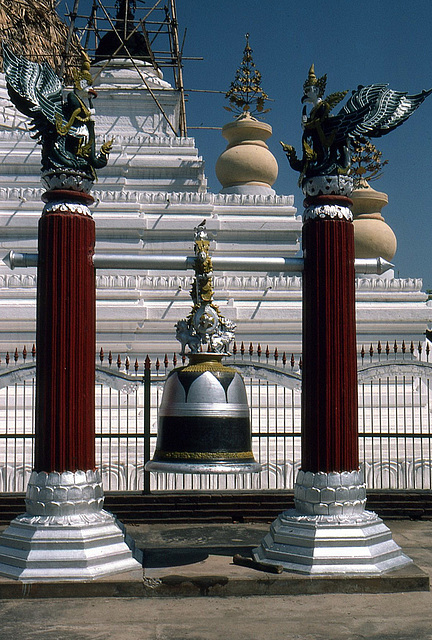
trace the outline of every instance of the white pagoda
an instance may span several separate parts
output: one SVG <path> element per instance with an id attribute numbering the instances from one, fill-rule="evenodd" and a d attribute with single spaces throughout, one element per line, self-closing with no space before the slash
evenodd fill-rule
<path id="1" fill-rule="evenodd" d="M 142 56 L 106 58 L 101 54 L 92 68 L 98 94 L 95 120 L 99 141 L 115 138 L 108 167 L 101 171 L 93 192 L 95 203 L 92 210 L 97 230 L 96 252 L 123 255 L 192 255 L 194 228 L 205 218 L 214 256 L 294 257 L 300 255 L 302 219 L 294 205 L 294 195 L 277 195 L 272 186 L 277 176 L 277 163 L 264 142 L 272 134 L 271 126 L 247 115 L 229 123 L 222 129 L 229 146 L 225 151 L 221 138 L 221 154 L 216 167 L 222 190 L 218 193 L 208 192 L 203 162 L 192 138 L 178 135 L 182 104 L 180 92 L 163 79 L 160 69 Z M 97 270 L 97 346 L 136 358 L 178 352 L 174 324 L 189 313 L 191 272 L 190 271 Z M 270 272 L 215 272 L 214 285 L 222 315 L 237 323 L 237 341 L 299 354 L 301 342 L 301 275 Z M 1 258 L 11 251 L 33 253 L 37 252 L 37 224 L 41 214 L 40 149 L 29 137 L 26 122 L 9 101 L 3 74 L 0 78 L 0 198 Z M 432 310 L 419 278 L 396 279 L 392 270 L 383 276 L 357 275 L 357 324 L 359 345 L 405 339 L 419 342 L 432 321 Z M 0 263 L 0 356 L 14 348 L 31 347 L 35 339 L 36 298 L 36 269 L 28 268 L 11 269 Z M 387 196 L 368 187 L 359 191 L 355 199 L 357 257 L 382 257 L 392 260 L 397 241 L 381 215 L 381 209 L 387 202 Z"/>

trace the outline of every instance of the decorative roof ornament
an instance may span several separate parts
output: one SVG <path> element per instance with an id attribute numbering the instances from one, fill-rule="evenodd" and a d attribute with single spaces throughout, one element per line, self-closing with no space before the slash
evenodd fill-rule
<path id="1" fill-rule="evenodd" d="M 42 146 L 42 180 L 49 189 L 58 188 L 88 192 L 96 178 L 95 170 L 106 166 L 113 141 L 105 142 L 96 153 L 92 100 L 98 94 L 91 88 L 92 78 L 89 71 L 90 65 L 88 57 L 83 55 L 81 70 L 75 74 L 74 89 L 63 98 L 63 84 L 48 63 L 38 64 L 15 54 L 7 44 L 3 43 L 3 64 L 10 99 L 19 111 L 31 119 L 31 129 L 33 136 Z"/>
<path id="2" fill-rule="evenodd" d="M 246 34 L 246 45 L 244 49 L 242 62 L 237 71 L 233 82 L 231 82 L 230 88 L 225 97 L 229 100 L 231 106 L 223 107 L 237 116 L 241 116 L 247 113 L 253 115 L 257 113 L 264 114 L 270 111 L 270 109 L 264 109 L 265 100 L 267 100 L 268 96 L 261 87 L 261 74 L 255 66 L 252 55 L 253 51 L 249 44 L 249 33 Z"/>
<path id="3" fill-rule="evenodd" d="M 330 115 L 331 111 L 347 95 L 347 91 L 333 93 L 322 99 L 320 94 L 325 90 L 325 75 L 318 81 L 312 65 L 307 80 L 304 84 L 302 123 L 303 130 L 302 143 L 302 158 L 298 158 L 293 146 L 281 143 L 292 168 L 300 173 L 299 183 L 303 186 L 308 179 L 319 176 L 332 176 L 349 175 L 351 166 L 353 150 L 360 139 L 380 137 L 390 132 L 408 119 L 432 91 L 432 89 L 415 95 L 409 95 L 405 92 L 398 92 L 389 88 L 387 84 L 376 84 L 358 87 L 336 116 Z M 307 103 L 312 105 L 309 115 L 307 111 Z"/>
<path id="4" fill-rule="evenodd" d="M 212 262 L 209 252 L 210 245 L 204 219 L 204 221 L 194 229 L 195 274 L 190 293 L 193 303 L 192 311 L 187 318 L 179 321 L 176 325 L 176 339 L 180 341 L 182 346 L 181 355 L 185 355 L 185 349 L 188 345 L 191 353 L 199 353 L 204 345 L 208 345 L 208 351 L 212 353 L 221 353 L 229 356 L 229 348 L 234 339 L 235 324 L 221 314 L 217 306 L 213 301 L 213 271 Z"/>
<path id="5" fill-rule="evenodd" d="M 327 81 L 327 74 L 318 79 L 316 76 L 314 68 L 314 64 L 312 64 L 309 70 L 307 79 L 305 81 L 303 87 L 305 94 L 308 88 L 315 87 L 318 89 L 318 97 L 322 98 L 324 94 Z"/>

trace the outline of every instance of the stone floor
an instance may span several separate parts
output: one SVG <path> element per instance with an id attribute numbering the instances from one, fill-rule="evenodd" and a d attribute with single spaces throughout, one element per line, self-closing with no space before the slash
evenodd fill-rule
<path id="1" fill-rule="evenodd" d="M 235 597 L 93 597 L 24 597 L 0 600 L 0 640 L 32 640 L 40 637 L 46 640 L 108 640 L 121 638 L 125 640 L 278 640 L 282 638 L 291 640 L 356 640 L 365 638 L 375 640 L 432 640 L 432 593 L 428 591 L 403 591 L 395 593 L 327 593 L 323 591 L 312 595 L 249 596 Z M 222 564 L 229 575 L 230 569 L 252 571 L 231 565 L 230 560 L 233 551 L 245 551 L 257 544 L 269 525 L 196 525 L 192 526 L 144 525 L 129 527 L 130 532 L 145 552 L 145 574 L 148 578 L 155 572 L 168 570 L 171 574 L 182 575 L 192 566 L 196 574 L 208 579 L 217 576 Z M 432 521 L 387 521 L 396 541 L 423 572 L 432 577 Z M 254 572 L 255 580 L 269 581 L 268 573 Z"/>

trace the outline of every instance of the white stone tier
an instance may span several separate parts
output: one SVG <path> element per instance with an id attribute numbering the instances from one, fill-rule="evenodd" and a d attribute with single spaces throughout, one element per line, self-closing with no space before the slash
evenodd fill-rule
<path id="1" fill-rule="evenodd" d="M 191 254 L 193 250 L 193 230 L 204 218 L 212 240 L 212 254 L 223 256 L 297 256 L 300 249 L 302 219 L 294 206 L 294 196 L 207 193 L 203 159 L 199 156 L 193 138 L 177 138 L 159 111 L 142 78 L 127 62 L 116 61 L 97 79 L 96 124 L 99 145 L 106 138 L 115 137 L 109 165 L 101 171 L 93 192 L 96 200 L 92 208 L 97 230 L 97 252 L 120 254 Z M 192 273 L 140 272 L 107 270 L 98 272 L 98 345 L 134 356 L 178 351 L 179 346 L 174 337 L 174 324 L 190 312 L 189 290 Z M 257 274 L 221 272 L 215 275 L 215 297 L 224 315 L 237 322 L 237 339 L 299 353 L 301 346 L 301 278 L 292 274 L 266 273 Z M 40 175 L 40 149 L 29 136 L 24 117 L 17 113 L 7 98 L 4 76 L 0 76 L 0 258 L 9 251 L 37 252 L 37 224 L 42 211 Z M 391 273 L 383 277 L 359 277 L 357 283 L 357 312 L 358 342 L 366 345 L 379 340 L 422 340 L 425 328 L 432 323 L 432 309 L 419 279 L 397 279 Z M 35 269 L 18 269 L 13 272 L 0 264 L 0 354 L 14 347 L 30 346 L 35 341 Z M 140 71 L 175 128 L 178 120 L 178 94 L 150 65 L 139 62 Z"/>
<path id="2" fill-rule="evenodd" d="M 180 344 L 175 340 L 174 324 L 190 312 L 189 292 L 192 275 L 185 272 L 174 274 L 109 273 L 101 270 L 97 276 L 97 346 L 136 357 L 147 353 L 160 355 L 166 352 L 178 352 Z M 219 307 L 224 315 L 237 323 L 238 327 L 236 334 L 239 341 L 258 343 L 296 353 L 301 351 L 301 280 L 300 276 L 231 273 L 216 275 L 214 279 Z M 373 288 L 365 287 L 359 278 L 357 294 L 357 317 L 358 343 L 367 346 L 371 343 L 405 340 L 423 341 L 424 325 L 431 319 L 432 309 L 425 301 L 426 296 L 421 290 L 421 281 L 408 279 L 375 280 Z M 33 270 L 18 269 L 12 272 L 4 267 L 0 273 L 0 355 L 14 347 L 31 346 L 35 340 L 36 294 L 36 277 Z"/>

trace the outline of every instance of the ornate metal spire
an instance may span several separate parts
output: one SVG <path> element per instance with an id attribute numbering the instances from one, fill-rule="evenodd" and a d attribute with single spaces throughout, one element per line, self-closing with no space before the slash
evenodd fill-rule
<path id="1" fill-rule="evenodd" d="M 252 56 L 253 51 L 249 44 L 249 35 L 247 32 L 246 37 L 246 43 L 241 64 L 236 73 L 234 81 L 231 83 L 229 91 L 225 94 L 231 105 L 223 107 L 229 111 L 233 112 L 238 116 L 247 111 L 251 114 L 258 113 L 262 114 L 267 113 L 270 109 L 264 110 L 264 104 L 268 96 L 261 87 L 261 74 L 255 66 Z"/>
<path id="2" fill-rule="evenodd" d="M 229 355 L 229 347 L 234 338 L 235 323 L 223 317 L 213 299 L 213 271 L 212 262 L 209 252 L 210 243 L 205 225 L 205 220 L 195 228 L 194 241 L 194 250 L 196 258 L 194 268 L 195 274 L 190 293 L 193 303 L 192 311 L 187 318 L 179 321 L 176 325 L 176 337 L 182 344 L 181 354 L 184 355 L 187 344 L 193 354 L 199 352 L 204 344 L 208 344 L 208 351 L 215 353 L 223 353 Z"/>
<path id="3" fill-rule="evenodd" d="M 365 181 L 370 182 L 381 177 L 383 167 L 388 164 L 388 160 L 382 160 L 382 152 L 378 150 L 376 146 L 366 137 L 359 136 L 353 140 L 351 144 L 352 150 L 350 173 L 354 179 L 354 189 L 363 186 Z"/>

